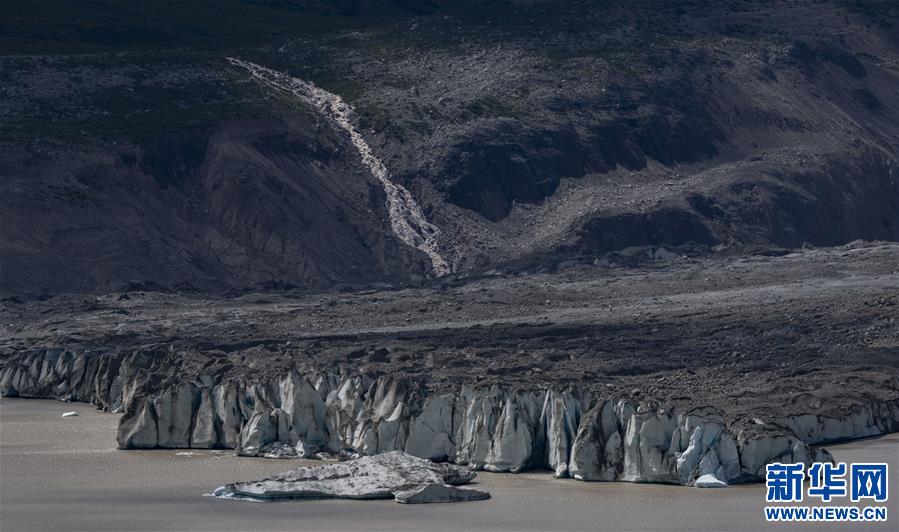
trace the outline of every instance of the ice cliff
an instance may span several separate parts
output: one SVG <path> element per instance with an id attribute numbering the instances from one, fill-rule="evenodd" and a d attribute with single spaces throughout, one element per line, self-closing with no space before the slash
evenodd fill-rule
<path id="1" fill-rule="evenodd" d="M 529 390 L 510 387 L 466 387 L 430 394 L 424 385 L 399 378 L 354 374 L 338 370 L 301 372 L 294 369 L 275 376 L 221 377 L 201 373 L 189 378 L 177 377 L 150 353 L 73 352 L 65 349 L 46 349 L 13 356 L 0 371 L 0 393 L 5 396 L 38 397 L 90 402 L 109 411 L 124 411 L 117 434 L 120 448 L 234 448 L 239 455 L 352 457 L 400 451 L 422 458 L 496 472 L 517 472 L 532 468 L 550 468 L 557 476 L 589 481 L 659 482 L 692 485 L 700 476 L 711 475 L 727 484 L 762 480 L 767 462 L 808 462 L 830 458 L 826 451 L 811 445 L 899 431 L 899 400 L 871 400 L 839 418 L 813 412 L 775 419 L 728 423 L 718 409 L 707 406 L 675 411 L 623 398 L 595 397 L 586 391 L 570 388 Z"/>

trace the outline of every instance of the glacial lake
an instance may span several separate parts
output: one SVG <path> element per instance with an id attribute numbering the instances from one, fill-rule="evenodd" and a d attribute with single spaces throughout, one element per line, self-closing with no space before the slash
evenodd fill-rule
<path id="1" fill-rule="evenodd" d="M 885 523 L 767 524 L 762 513 L 765 491 L 762 484 L 703 490 L 688 487 L 619 483 L 590 483 L 554 479 L 549 472 L 530 472 L 516 475 L 480 473 L 476 484 L 492 493 L 492 500 L 459 504 L 401 505 L 391 501 L 297 501 L 262 503 L 220 500 L 203 495 L 230 481 L 253 479 L 301 465 L 299 461 L 236 457 L 230 452 L 174 450 L 120 451 L 114 446 L 118 415 L 103 413 L 86 404 L 44 400 L 0 399 L 0 530 L 296 530 L 846 530 L 896 530 L 899 519 L 899 434 L 827 447 L 839 462 L 886 461 L 890 463 L 889 521 Z M 80 416 L 61 418 L 63 412 L 77 411 Z M 844 499 L 833 504 L 850 504 Z"/>

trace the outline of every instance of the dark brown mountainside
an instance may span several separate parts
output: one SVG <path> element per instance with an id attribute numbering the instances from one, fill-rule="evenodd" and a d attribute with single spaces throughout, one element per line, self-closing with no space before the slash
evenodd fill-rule
<path id="1" fill-rule="evenodd" d="M 129 283 L 200 291 L 292 286 L 312 289 L 416 282 L 439 273 L 430 249 L 457 274 L 498 267 L 532 270 L 565 260 L 587 261 L 635 246 L 675 246 L 685 253 L 840 244 L 856 239 L 899 240 L 899 11 L 893 1 L 798 1 L 392 2 L 195 1 L 159 7 L 153 2 L 42 2 L 11 2 L 0 32 L 0 292 L 24 295 L 115 290 Z M 352 106 L 343 124 L 331 103 L 311 97 L 306 81 Z M 229 57 L 282 73 L 290 88 L 261 78 Z M 372 161 L 383 162 L 384 180 L 373 173 Z M 360 141 L 374 158 L 363 161 Z"/>

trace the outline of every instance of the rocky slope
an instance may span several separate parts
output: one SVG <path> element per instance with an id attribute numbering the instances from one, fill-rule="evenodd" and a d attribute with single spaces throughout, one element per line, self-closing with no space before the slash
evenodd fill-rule
<path id="1" fill-rule="evenodd" d="M 640 246 L 682 246 L 697 250 L 835 245 L 858 239 L 899 239 L 899 129 L 899 52 L 895 3 L 886 1 L 642 2 L 340 2 L 224 2 L 209 11 L 196 2 L 161 12 L 150 3 L 107 5 L 108 21 L 86 6 L 42 0 L 47 6 L 16 3 L 0 30 L 0 176 L 0 292 L 31 296 L 64 291 L 108 293 L 136 280 L 174 289 L 210 291 L 292 285 L 313 289 L 412 282 L 449 271 L 468 272 L 509 265 L 532 270 L 555 258 L 583 257 Z M 248 61 L 312 86 L 348 105 L 336 115 L 305 98 L 261 81 L 228 57 Z M 72 20 L 84 21 L 78 30 L 56 31 Z M 398 226 L 397 209 L 411 214 Z"/>
<path id="2" fill-rule="evenodd" d="M 316 280 L 320 285 L 353 279 L 365 283 L 425 274 L 429 267 L 426 260 L 397 239 L 390 228 L 383 190 L 356 157 L 346 155 L 352 150 L 349 140 L 321 123 L 315 114 L 308 111 L 256 117 L 236 117 L 214 127 L 202 126 L 167 137 L 107 142 L 56 140 L 43 136 L 26 150 L 21 142 L 0 142 L 3 195 L 2 226 L 3 289 L 8 292 L 112 290 L 135 279 L 186 290 L 211 290 L 263 282 Z M 145 68 L 124 65 L 111 82 L 115 87 L 94 87 L 90 97 L 106 102 L 112 92 L 126 92 L 131 104 L 153 105 L 153 95 L 179 85 L 185 91 L 198 91 L 172 107 L 201 105 L 223 88 L 220 74 L 172 69 L 147 79 Z M 5 71 L 19 71 L 24 85 L 52 85 L 45 99 L 64 98 L 70 80 L 54 87 L 55 74 L 40 68 L 22 68 L 33 60 L 9 59 Z M 84 66 L 65 76 L 102 77 L 101 70 Z M 62 135 L 65 125 L 55 125 L 56 133 Z"/>

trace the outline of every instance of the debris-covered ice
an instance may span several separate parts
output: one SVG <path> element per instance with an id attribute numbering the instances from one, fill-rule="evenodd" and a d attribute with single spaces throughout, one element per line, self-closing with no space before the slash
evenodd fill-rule
<path id="1" fill-rule="evenodd" d="M 344 462 L 303 467 L 255 481 L 232 483 L 216 489 L 213 493 L 216 497 L 231 499 L 270 500 L 324 498 L 363 499 L 380 499 L 393 498 L 403 503 L 456 502 L 488 499 L 489 493 L 472 489 L 456 488 L 457 485 L 470 483 L 477 475 L 465 468 L 443 463 L 436 463 L 398 451 L 393 451 L 374 456 L 368 456 Z"/>

